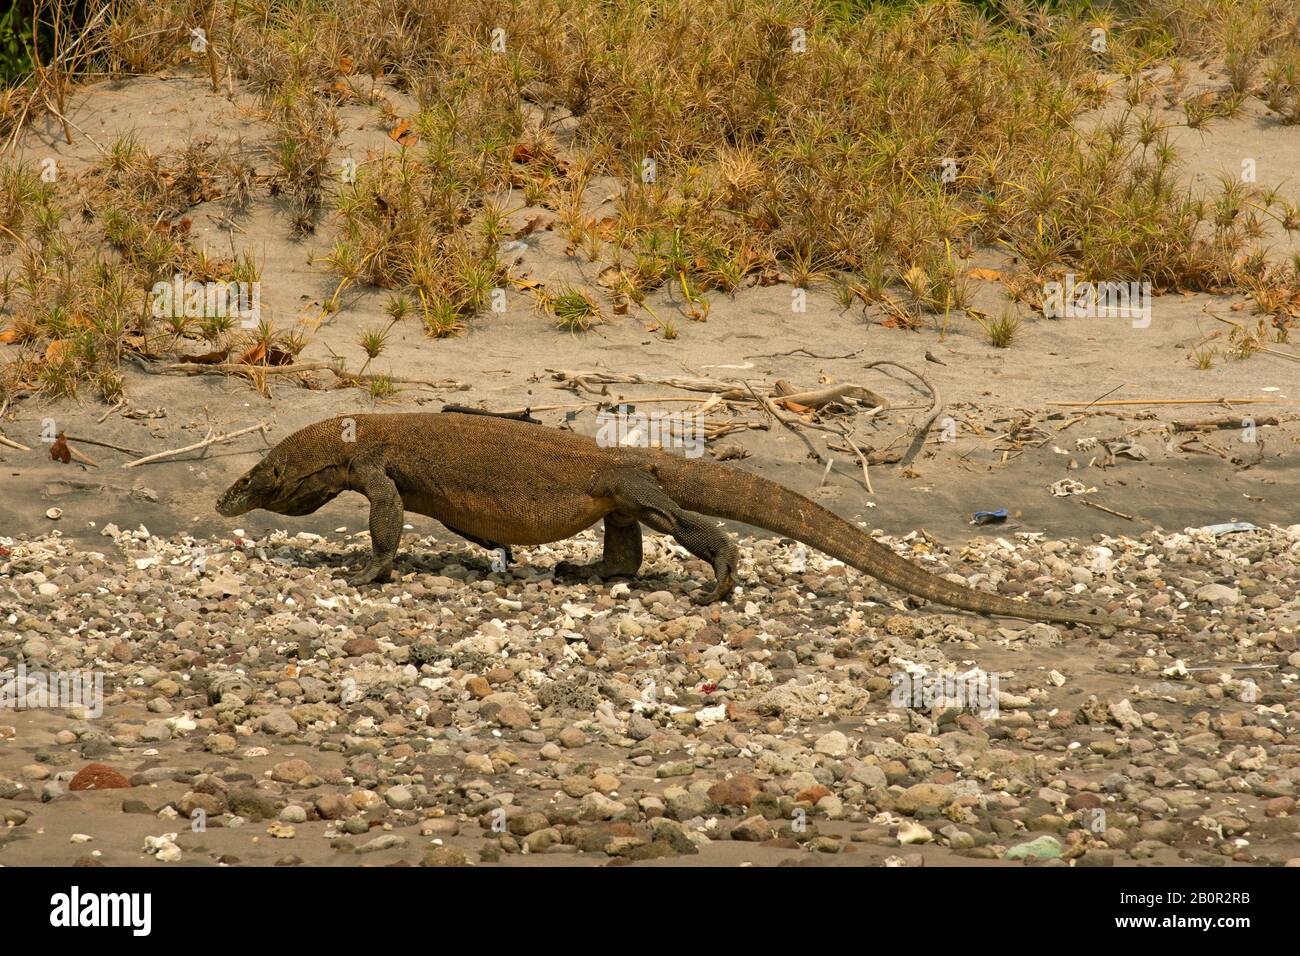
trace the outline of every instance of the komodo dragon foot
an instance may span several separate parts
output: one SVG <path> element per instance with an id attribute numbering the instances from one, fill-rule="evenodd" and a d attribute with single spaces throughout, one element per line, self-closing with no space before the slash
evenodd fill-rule
<path id="1" fill-rule="evenodd" d="M 603 555 L 601 560 L 586 564 L 564 561 L 558 562 L 554 569 L 555 576 L 572 577 L 582 579 L 598 578 L 633 577 L 638 573 L 642 562 L 642 535 L 637 519 L 616 513 L 605 516 Z"/>
<path id="2" fill-rule="evenodd" d="M 642 524 L 671 536 L 692 554 L 712 565 L 716 579 L 713 587 L 691 597 L 694 603 L 703 605 L 726 599 L 734 588 L 734 574 L 738 561 L 738 551 L 731 537 L 703 516 L 680 508 L 663 490 L 649 473 L 637 470 L 621 470 L 606 477 L 597 493 L 614 500 L 618 509 L 605 517 L 604 553 L 601 560 L 588 565 L 560 562 L 555 569 L 556 574 L 603 578 L 636 575 L 642 562 Z"/>
<path id="3" fill-rule="evenodd" d="M 372 584 L 380 584 L 389 580 L 392 573 L 392 564 L 377 564 L 371 561 L 362 570 L 346 579 L 348 586 L 357 587 Z"/>

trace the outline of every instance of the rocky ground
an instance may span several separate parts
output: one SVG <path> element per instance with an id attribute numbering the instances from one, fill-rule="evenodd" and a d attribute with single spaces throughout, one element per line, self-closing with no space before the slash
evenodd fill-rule
<path id="1" fill-rule="evenodd" d="M 0 672 L 98 671 L 105 677 L 102 716 L 55 708 L 0 709 L 0 864 L 211 865 L 976 865 L 1300 864 L 1300 709 L 1295 692 L 1300 665 L 1300 524 L 1218 535 L 1206 530 L 1063 541 L 995 529 L 952 554 L 919 532 L 891 543 L 918 562 L 971 584 L 1053 603 L 1083 601 L 1177 625 L 1164 636 L 991 620 L 906 605 L 897 593 L 791 541 L 744 539 L 741 589 L 731 604 L 699 608 L 688 599 L 708 571 L 659 535 L 647 540 L 646 578 L 632 582 L 556 582 L 550 568 L 561 557 L 589 559 L 597 545 L 591 533 L 554 547 L 523 550 L 505 573 L 493 573 L 485 552 L 427 537 L 408 537 L 396 584 L 356 591 L 341 580 L 367 544 L 362 536 L 277 533 L 220 540 L 164 537 L 108 526 L 90 549 L 57 534 L 0 541 Z M 997 680 L 996 711 L 893 699 L 900 675 L 975 670 Z"/>

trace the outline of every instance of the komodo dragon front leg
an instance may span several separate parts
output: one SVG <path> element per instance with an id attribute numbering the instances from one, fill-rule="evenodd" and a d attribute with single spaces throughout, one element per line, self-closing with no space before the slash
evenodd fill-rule
<path id="1" fill-rule="evenodd" d="M 382 449 L 377 449 L 354 460 L 350 467 L 348 477 L 349 489 L 363 493 L 370 503 L 369 526 L 372 551 L 369 562 L 356 574 L 346 579 L 349 585 L 356 587 L 372 583 L 380 583 L 389 580 L 400 542 L 404 512 L 403 501 L 396 485 L 385 469 Z"/>
<path id="2" fill-rule="evenodd" d="M 372 558 L 361 571 L 347 580 L 350 585 L 356 586 L 387 581 L 391 574 L 399 545 L 404 512 L 403 503 L 396 485 L 376 460 L 354 464 L 350 478 L 353 488 L 366 496 L 370 503 L 369 527 L 372 544 Z M 509 546 L 488 541 L 448 525 L 448 530 L 490 551 L 503 551 L 507 565 L 514 560 Z"/>
<path id="3" fill-rule="evenodd" d="M 598 479 L 593 495 L 613 501 L 615 508 L 605 519 L 604 557 L 593 565 L 579 566 L 564 562 L 557 566 L 557 573 L 579 573 L 603 577 L 635 574 L 641 564 L 642 550 L 640 522 L 661 533 L 669 534 L 692 554 L 711 564 L 715 574 L 715 587 L 691 600 L 704 605 L 723 599 L 734 589 L 734 573 L 738 562 L 739 552 L 733 540 L 706 517 L 680 508 L 648 472 L 635 469 L 621 469 Z"/>

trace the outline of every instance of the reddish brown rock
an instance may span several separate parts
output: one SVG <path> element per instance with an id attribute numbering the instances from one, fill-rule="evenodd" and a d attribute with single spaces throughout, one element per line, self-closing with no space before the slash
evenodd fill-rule
<path id="1" fill-rule="evenodd" d="M 1288 796 L 1280 796 L 1268 800 L 1265 805 L 1265 812 L 1267 816 L 1272 817 L 1288 816 L 1294 813 L 1296 808 L 1296 802 L 1295 798 Z"/>
<path id="2" fill-rule="evenodd" d="M 380 653 L 381 649 L 377 641 L 371 637 L 362 636 L 349 639 L 343 645 L 344 652 L 349 656 L 361 656 L 372 653 Z"/>
<path id="3" fill-rule="evenodd" d="M 127 779 L 121 773 L 106 765 L 98 763 L 91 763 L 82 768 L 73 778 L 69 785 L 69 790 L 74 791 L 113 789 L 128 789 L 132 786 Z"/>
<path id="4" fill-rule="evenodd" d="M 1071 811 L 1076 811 L 1099 808 L 1103 803 L 1099 795 L 1086 791 L 1075 794 L 1068 799 L 1067 806 Z"/>
<path id="5" fill-rule="evenodd" d="M 761 781 L 750 775 L 737 775 L 714 784 L 708 791 L 708 796 L 711 801 L 719 806 L 749 806 L 756 794 L 763 789 Z"/>
<path id="6" fill-rule="evenodd" d="M 796 802 L 806 802 L 816 805 L 818 801 L 832 793 L 828 788 L 819 784 L 808 788 L 798 793 L 795 798 Z"/>

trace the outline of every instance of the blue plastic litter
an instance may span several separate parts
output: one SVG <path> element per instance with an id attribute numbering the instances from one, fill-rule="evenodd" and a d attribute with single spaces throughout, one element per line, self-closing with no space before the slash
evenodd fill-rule
<path id="1" fill-rule="evenodd" d="M 971 523 L 975 525 L 984 525 L 1000 523 L 1007 519 L 1008 513 L 1006 509 L 999 509 L 995 511 L 981 511 L 975 512 Z"/>
<path id="2" fill-rule="evenodd" d="M 1220 536 L 1226 534 L 1249 531 L 1260 530 L 1258 526 L 1249 522 L 1232 522 L 1205 526 L 1202 530 L 1207 531 L 1216 536 Z"/>

